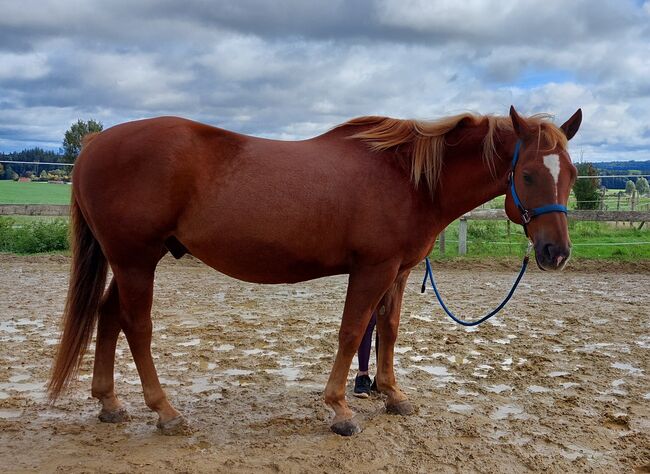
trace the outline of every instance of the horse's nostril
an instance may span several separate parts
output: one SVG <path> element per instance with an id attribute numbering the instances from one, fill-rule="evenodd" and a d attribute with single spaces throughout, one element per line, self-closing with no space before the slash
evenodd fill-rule
<path id="1" fill-rule="evenodd" d="M 545 261 L 552 261 L 553 259 L 553 245 L 551 244 L 546 244 L 543 248 L 542 254 Z"/>

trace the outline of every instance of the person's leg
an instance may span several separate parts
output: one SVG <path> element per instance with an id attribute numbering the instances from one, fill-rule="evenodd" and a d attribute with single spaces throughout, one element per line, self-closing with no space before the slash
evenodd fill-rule
<path id="1" fill-rule="evenodd" d="M 370 394 L 372 382 L 368 372 L 372 341 L 372 337 L 376 324 L 376 313 L 373 311 L 370 322 L 369 322 L 357 352 L 358 364 L 358 370 L 354 382 L 353 396 L 360 398 L 367 398 Z"/>
<path id="2" fill-rule="evenodd" d="M 368 375 L 369 363 L 372 341 L 372 337 L 376 324 L 376 312 L 373 312 L 358 350 L 357 356 L 358 360 L 358 369 L 357 376 L 364 375 Z"/>

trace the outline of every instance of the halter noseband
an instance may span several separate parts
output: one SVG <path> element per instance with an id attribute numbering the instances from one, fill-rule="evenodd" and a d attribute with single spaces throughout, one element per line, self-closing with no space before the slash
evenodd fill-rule
<path id="1" fill-rule="evenodd" d="M 526 234 L 528 237 L 527 225 L 532 219 L 540 215 L 553 212 L 561 212 L 567 215 L 567 210 L 566 206 L 559 204 L 549 204 L 529 210 L 524 206 L 516 192 L 514 178 L 515 168 L 518 161 L 521 145 L 521 140 L 517 140 L 514 154 L 511 166 L 511 171 L 509 177 L 510 191 L 515 204 L 521 213 L 523 227 Z"/>

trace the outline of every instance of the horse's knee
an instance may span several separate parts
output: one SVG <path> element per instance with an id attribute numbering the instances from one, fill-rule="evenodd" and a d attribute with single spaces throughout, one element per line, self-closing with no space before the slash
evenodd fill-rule
<path id="1" fill-rule="evenodd" d="M 120 315 L 119 322 L 122 329 L 128 337 L 131 335 L 143 335 L 151 334 L 153 327 L 151 319 L 148 315 L 144 316 L 142 315 L 132 316 L 125 312 Z"/>
<path id="2" fill-rule="evenodd" d="M 354 354 L 357 350 L 363 336 L 362 331 L 358 328 L 346 329 L 348 328 L 342 328 L 339 332 L 339 351 L 341 351 L 345 354 Z"/>

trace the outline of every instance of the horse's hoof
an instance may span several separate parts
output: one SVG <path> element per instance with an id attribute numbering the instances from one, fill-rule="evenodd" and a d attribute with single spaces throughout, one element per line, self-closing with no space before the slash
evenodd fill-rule
<path id="1" fill-rule="evenodd" d="M 413 405 L 407 400 L 403 400 L 395 404 L 386 404 L 386 412 L 390 414 L 400 415 L 403 416 L 407 416 L 413 414 L 415 410 Z"/>
<path id="2" fill-rule="evenodd" d="M 160 430 L 163 435 L 173 436 L 182 435 L 188 435 L 192 433 L 192 429 L 186 419 L 181 415 L 164 422 L 158 420 L 157 426 Z"/>
<path id="3" fill-rule="evenodd" d="M 120 423 L 130 421 L 131 418 L 127 411 L 125 407 L 120 408 L 112 411 L 102 408 L 98 416 L 100 421 L 106 423 Z"/>
<path id="4" fill-rule="evenodd" d="M 331 424 L 331 430 L 335 433 L 342 436 L 351 436 L 358 433 L 362 432 L 361 426 L 357 422 L 352 419 L 348 419 Z"/>

